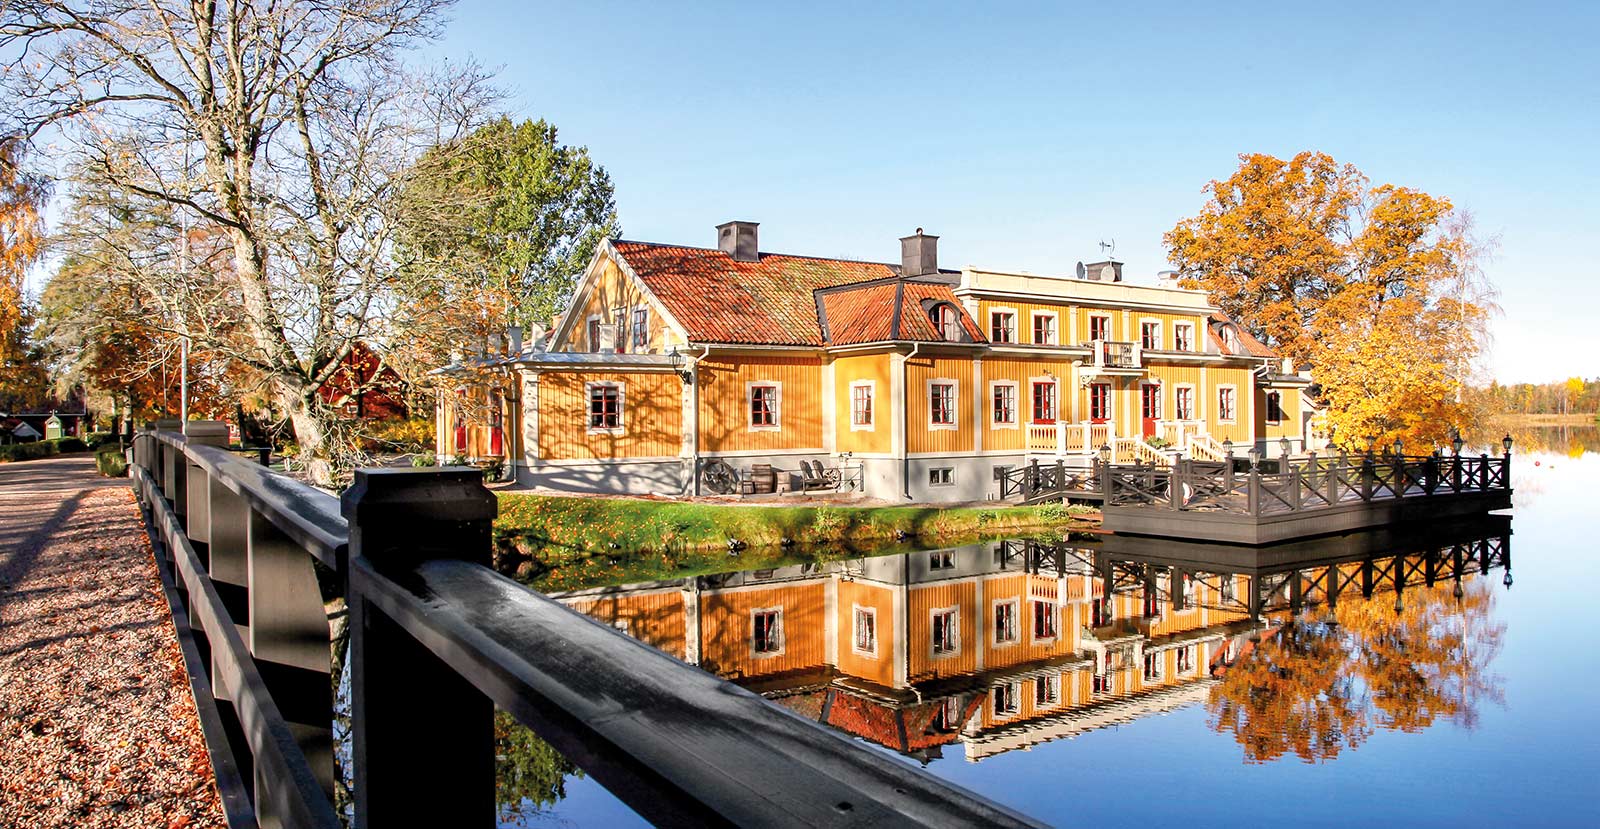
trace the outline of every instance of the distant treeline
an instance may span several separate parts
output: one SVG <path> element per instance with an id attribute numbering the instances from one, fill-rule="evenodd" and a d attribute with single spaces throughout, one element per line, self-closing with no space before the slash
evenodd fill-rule
<path id="1" fill-rule="evenodd" d="M 1553 414 L 1594 413 L 1600 410 L 1600 377 L 1589 379 L 1575 377 L 1562 381 L 1540 384 L 1525 383 L 1504 385 L 1495 382 L 1486 388 L 1476 390 L 1483 410 L 1495 413 L 1524 414 Z"/>

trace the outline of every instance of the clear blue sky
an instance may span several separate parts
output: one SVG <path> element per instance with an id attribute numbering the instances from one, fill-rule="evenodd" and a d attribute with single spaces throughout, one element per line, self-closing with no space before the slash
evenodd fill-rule
<path id="1" fill-rule="evenodd" d="M 1600 147 L 1600 16 L 1593 5 L 1344 3 L 1291 12 L 1277 3 L 1017 5 L 920 3 L 864 9 L 858 4 L 502 3 L 465 0 L 433 54 L 474 57 L 501 69 L 519 115 L 551 119 L 568 142 L 585 145 L 614 176 L 625 236 L 710 246 L 715 223 L 736 218 L 760 221 L 763 250 L 890 260 L 898 256 L 896 239 L 920 225 L 941 236 L 941 263 L 1060 272 L 1098 255 L 1097 240 L 1113 237 L 1133 279 L 1148 279 L 1165 265 L 1160 235 L 1202 203 L 1201 186 L 1230 172 L 1243 151 L 1288 155 L 1312 148 L 1358 166 L 1374 180 L 1423 188 L 1476 212 L 1481 229 L 1503 240 L 1491 274 L 1504 293 L 1492 368 L 1503 382 L 1600 374 L 1600 271 L 1593 245 L 1600 226 L 1596 149 Z"/>

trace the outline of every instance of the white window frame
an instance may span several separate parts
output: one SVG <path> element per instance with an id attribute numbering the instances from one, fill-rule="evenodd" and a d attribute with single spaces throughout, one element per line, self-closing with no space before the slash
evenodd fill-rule
<path id="1" fill-rule="evenodd" d="M 783 409 L 782 400 L 783 392 L 781 383 L 770 380 L 756 380 L 745 382 L 745 411 L 747 427 L 747 431 L 755 432 L 766 431 L 781 431 L 782 427 Z M 775 389 L 774 410 L 774 423 L 770 425 L 757 425 L 754 421 L 753 403 L 754 399 L 754 390 L 758 387 L 771 387 Z"/>
<path id="2" fill-rule="evenodd" d="M 1017 381 L 1009 380 L 989 381 L 989 399 L 990 429 L 1018 429 L 1020 421 L 1020 385 Z M 994 403 L 995 389 L 1008 386 L 1011 390 L 1011 421 L 995 421 Z"/>
<path id="3" fill-rule="evenodd" d="M 1142 424 L 1144 417 L 1143 411 L 1144 387 L 1151 387 L 1155 389 L 1155 414 L 1153 419 L 1159 422 L 1165 418 L 1165 396 L 1162 392 L 1163 384 L 1154 380 L 1140 380 L 1139 418 Z"/>
<path id="4" fill-rule="evenodd" d="M 1142 667 L 1142 678 L 1147 681 L 1160 681 L 1165 679 L 1165 650 L 1144 653 L 1145 663 Z"/>
<path id="5" fill-rule="evenodd" d="M 1052 310 L 1032 310 L 1030 314 L 1030 341 L 1036 345 L 1043 345 L 1056 346 L 1061 344 L 1060 337 L 1059 312 Z M 1036 337 L 1037 329 L 1037 319 L 1048 317 L 1051 321 L 1050 331 L 1052 335 L 1050 342 L 1038 342 Z"/>
<path id="6" fill-rule="evenodd" d="M 961 319 L 961 311 L 952 303 L 940 301 L 928 307 L 928 315 L 930 322 L 936 330 L 941 340 L 948 342 L 958 342 L 962 341 L 965 329 Z"/>
<path id="7" fill-rule="evenodd" d="M 1020 682 L 998 683 L 990 688 L 990 700 L 995 718 L 1017 716 L 1020 712 Z M 1000 699 L 1002 689 L 1009 698 L 1009 707 L 1001 708 Z"/>
<path id="8" fill-rule="evenodd" d="M 1028 621 L 1031 643 L 1054 643 L 1061 635 L 1061 616 L 1059 603 L 1030 596 L 1030 616 Z M 1053 634 L 1048 636 L 1038 636 L 1035 625 L 1035 615 L 1037 611 L 1033 605 L 1045 605 L 1048 609 Z"/>
<path id="9" fill-rule="evenodd" d="M 781 656 L 785 653 L 787 641 L 783 607 L 775 607 L 753 608 L 749 611 L 750 615 L 750 651 L 753 658 L 760 659 Z M 771 613 L 776 613 L 777 649 L 770 651 L 756 651 L 755 630 L 755 619 L 757 615 Z"/>
<path id="10" fill-rule="evenodd" d="M 1096 313 L 1088 313 L 1088 321 L 1086 342 L 1091 342 L 1098 338 L 1093 337 L 1094 319 L 1104 319 L 1106 322 L 1104 336 L 1099 338 L 1102 341 L 1114 341 L 1114 316 L 1109 313 Z"/>
<path id="11" fill-rule="evenodd" d="M 602 350 L 599 340 L 603 339 L 604 314 L 591 314 L 586 317 L 583 330 L 585 343 L 582 350 L 588 353 L 598 353 Z"/>
<path id="12" fill-rule="evenodd" d="M 857 604 L 853 604 L 852 621 L 852 651 L 856 654 L 874 659 L 878 657 L 878 630 L 875 607 L 867 607 Z M 861 622 L 863 617 L 870 617 L 872 621 L 872 627 L 871 648 L 864 648 L 860 646 Z"/>
<path id="13" fill-rule="evenodd" d="M 1223 326 L 1221 334 L 1221 339 L 1225 350 L 1231 354 L 1236 353 L 1240 351 L 1240 342 L 1237 333 L 1232 326 Z"/>
<path id="14" fill-rule="evenodd" d="M 1198 654 L 1198 646 L 1194 644 L 1178 646 L 1176 659 L 1177 667 L 1177 676 L 1184 676 L 1193 674 L 1197 672 Z M 1187 668 L 1184 664 L 1186 654 L 1188 663 Z"/>
<path id="15" fill-rule="evenodd" d="M 875 431 L 876 404 L 875 381 L 871 380 L 860 380 L 849 383 L 850 395 L 850 431 Z M 866 424 L 858 424 L 855 420 L 855 392 L 856 388 L 866 388 L 870 405 L 870 416 Z"/>
<path id="16" fill-rule="evenodd" d="M 627 347 L 631 353 L 643 353 L 648 350 L 650 345 L 649 337 L 650 310 L 648 305 L 637 305 L 630 308 L 628 317 L 629 333 Z M 642 328 L 645 335 L 643 344 L 638 342 L 638 331 Z M 644 316 L 643 325 L 638 325 L 638 315 L 642 312 Z"/>
<path id="17" fill-rule="evenodd" d="M 994 306 L 989 309 L 989 327 L 986 333 L 990 338 L 992 343 L 1005 344 L 1018 344 L 1020 340 L 1018 326 L 1020 315 L 1015 307 Z M 1011 314 L 1011 324 L 1010 339 L 1003 341 L 993 339 L 995 316 L 999 314 Z"/>
<path id="18" fill-rule="evenodd" d="M 998 648 L 1020 644 L 1022 640 L 1018 626 L 1020 613 L 1020 602 L 1017 597 L 1001 599 L 991 601 L 990 620 L 994 621 L 991 639 L 992 646 Z M 1010 638 L 1000 639 L 1001 631 L 996 618 L 1001 607 L 1008 607 L 1010 611 L 1011 629 Z"/>
<path id="19" fill-rule="evenodd" d="M 1190 422 L 1202 419 L 1197 417 L 1197 397 L 1195 385 L 1190 383 L 1174 384 L 1174 419 L 1183 422 Z M 1189 390 L 1190 404 L 1188 417 L 1184 417 L 1179 402 L 1179 393 L 1183 390 Z"/>
<path id="20" fill-rule="evenodd" d="M 929 566 L 929 571 L 950 570 L 956 568 L 956 557 L 954 551 L 950 550 L 936 550 L 930 551 Z"/>
<path id="21" fill-rule="evenodd" d="M 584 385 L 584 415 L 587 435 L 622 435 L 626 433 L 627 417 L 626 394 L 626 383 L 622 381 L 587 381 Z M 609 387 L 617 389 L 617 427 L 597 427 L 590 425 L 591 409 L 593 394 L 593 389 L 599 387 Z"/>
<path id="22" fill-rule="evenodd" d="M 1155 325 L 1155 330 L 1154 345 L 1147 350 L 1160 351 L 1165 350 L 1164 326 L 1162 320 L 1155 318 L 1140 318 L 1139 342 L 1142 350 L 1144 348 L 1143 341 L 1143 331 L 1145 325 Z"/>
<path id="23" fill-rule="evenodd" d="M 1266 389 L 1263 395 L 1263 413 L 1264 423 L 1270 425 L 1281 425 L 1285 418 L 1285 413 L 1282 407 L 1282 395 L 1280 391 L 1273 389 Z M 1273 395 L 1277 395 L 1277 405 L 1272 404 Z M 1274 418 L 1275 409 L 1278 416 Z"/>
<path id="24" fill-rule="evenodd" d="M 1053 411 L 1052 417 L 1047 423 L 1058 423 L 1063 422 L 1061 410 L 1062 397 L 1060 379 L 1052 376 L 1028 377 L 1028 384 L 1030 393 L 1027 403 L 1029 407 L 1029 423 L 1042 423 L 1035 419 L 1033 393 L 1036 385 L 1047 385 L 1053 387 L 1052 400 Z"/>
<path id="25" fill-rule="evenodd" d="M 936 659 L 949 658 L 957 656 L 961 653 L 962 646 L 961 637 L 961 623 L 959 605 L 932 609 L 929 612 L 930 625 L 929 650 L 930 657 Z M 950 648 L 941 651 L 937 649 L 935 638 L 932 634 L 939 618 L 947 614 L 952 615 Z"/>
<path id="26" fill-rule="evenodd" d="M 1239 398 L 1236 384 L 1218 384 L 1216 388 L 1217 394 L 1217 423 L 1222 424 L 1237 424 Z M 1222 399 L 1224 390 L 1231 394 L 1231 410 L 1228 417 L 1223 417 L 1223 408 Z"/>
<path id="27" fill-rule="evenodd" d="M 1062 704 L 1062 689 L 1061 675 L 1057 673 L 1050 673 L 1035 678 L 1035 684 L 1034 705 L 1035 709 L 1045 709 L 1057 707 Z M 1050 699 L 1041 699 L 1040 689 L 1048 689 Z"/>
<path id="28" fill-rule="evenodd" d="M 929 487 L 954 487 L 956 483 L 956 474 L 955 467 L 929 467 Z M 948 480 L 940 481 L 936 481 L 935 476 L 942 472 L 949 473 L 945 476 Z"/>
<path id="29" fill-rule="evenodd" d="M 961 417 L 960 384 L 957 380 L 950 378 L 931 378 L 925 382 L 924 398 L 928 404 L 927 426 L 930 431 L 951 431 L 958 430 Z M 950 409 L 953 421 L 949 423 L 934 423 L 933 388 L 938 385 L 948 385 L 951 389 L 951 404 Z"/>
<path id="30" fill-rule="evenodd" d="M 1183 322 L 1176 322 L 1173 324 L 1174 334 L 1174 341 L 1173 346 L 1175 351 L 1188 352 L 1192 352 L 1196 350 L 1194 333 L 1195 327 L 1193 323 Z M 1178 333 L 1179 329 L 1187 330 L 1189 344 L 1188 348 L 1181 348 Z"/>

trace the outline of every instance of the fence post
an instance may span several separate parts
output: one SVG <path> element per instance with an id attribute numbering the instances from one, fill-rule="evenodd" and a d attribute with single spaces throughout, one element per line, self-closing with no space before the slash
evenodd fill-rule
<path id="1" fill-rule="evenodd" d="M 1066 488 L 1066 483 L 1064 463 L 1064 458 L 1058 457 L 1055 464 L 1055 491 L 1060 492 L 1065 492 Z"/>
<path id="2" fill-rule="evenodd" d="M 1370 502 L 1372 499 L 1376 472 L 1372 453 L 1370 448 L 1363 459 L 1361 468 L 1362 486 L 1362 497 L 1365 502 Z"/>
<path id="3" fill-rule="evenodd" d="M 1260 473 L 1258 468 L 1253 464 L 1248 476 L 1247 507 L 1248 514 L 1259 515 L 1261 505 L 1260 500 Z"/>
<path id="4" fill-rule="evenodd" d="M 1480 482 L 1479 491 L 1487 491 L 1489 487 L 1489 457 L 1486 452 L 1481 455 L 1480 474 Z"/>
<path id="5" fill-rule="evenodd" d="M 355 771 L 355 827 L 408 826 L 492 826 L 495 822 L 493 705 L 489 699 L 352 587 L 348 592 L 351 627 L 352 758 Z M 342 496 L 342 511 L 349 522 L 351 559 L 363 558 L 378 570 L 403 574 L 427 559 L 457 558 L 488 566 L 491 560 L 491 524 L 498 506 L 476 470 L 358 470 L 352 487 Z"/>
<path id="6" fill-rule="evenodd" d="M 1033 458 L 1031 462 L 1029 479 L 1030 478 L 1031 495 L 1037 495 L 1040 488 L 1039 471 L 1039 464 L 1037 458 Z"/>
<path id="7" fill-rule="evenodd" d="M 191 542 L 209 543 L 209 477 L 203 467 L 186 457 L 182 461 L 187 512 L 186 531 Z M 188 445 L 198 445 L 226 447 L 228 436 L 227 425 L 220 421 L 191 421 L 183 425 Z"/>

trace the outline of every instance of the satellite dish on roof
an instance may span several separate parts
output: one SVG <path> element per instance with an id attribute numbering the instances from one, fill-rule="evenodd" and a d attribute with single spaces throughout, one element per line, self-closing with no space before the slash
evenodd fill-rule
<path id="1" fill-rule="evenodd" d="M 1081 260 L 1076 263 L 1075 272 L 1077 278 L 1081 280 L 1086 278 L 1086 268 L 1083 262 Z"/>

